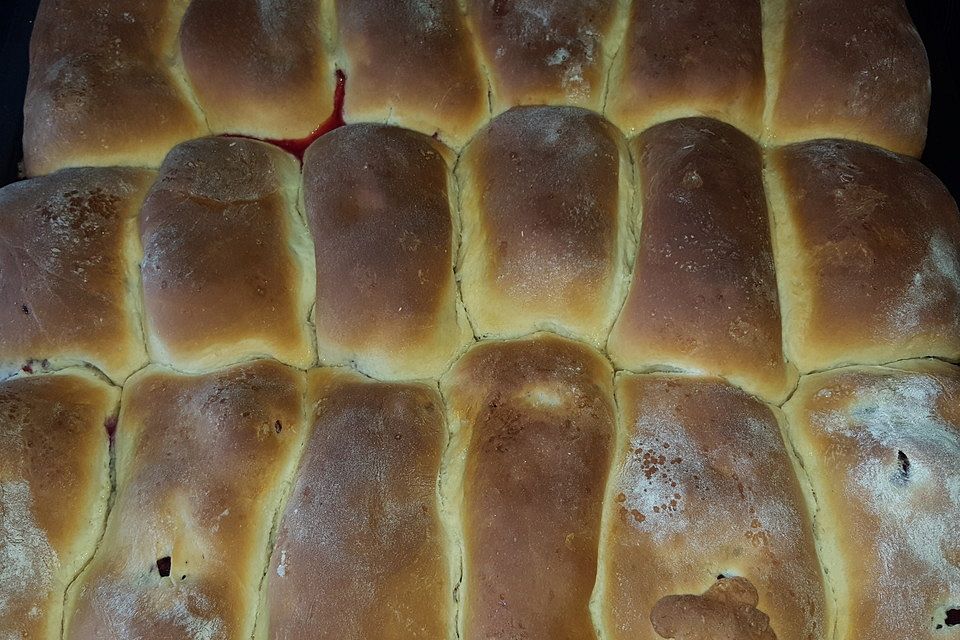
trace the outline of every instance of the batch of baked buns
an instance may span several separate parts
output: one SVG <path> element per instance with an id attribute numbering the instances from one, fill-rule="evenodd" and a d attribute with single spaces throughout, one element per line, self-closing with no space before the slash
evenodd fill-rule
<path id="1" fill-rule="evenodd" d="M 25 120 L 23 178 L 0 192 L 0 640 L 951 640 L 960 638 L 960 310 L 960 214 L 948 191 L 921 162 L 931 88 L 925 49 L 901 0 L 42 0 L 32 36 Z"/>

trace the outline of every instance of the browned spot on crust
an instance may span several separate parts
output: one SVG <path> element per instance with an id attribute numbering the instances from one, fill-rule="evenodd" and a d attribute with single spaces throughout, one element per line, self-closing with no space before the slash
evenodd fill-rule
<path id="1" fill-rule="evenodd" d="M 661 637 L 677 640 L 776 640 L 776 636 L 769 626 L 769 616 L 757 609 L 758 591 L 746 578 L 739 577 L 727 578 L 721 577 L 702 595 L 674 595 L 661 598 L 653 608 L 650 618 L 655 630 Z"/>

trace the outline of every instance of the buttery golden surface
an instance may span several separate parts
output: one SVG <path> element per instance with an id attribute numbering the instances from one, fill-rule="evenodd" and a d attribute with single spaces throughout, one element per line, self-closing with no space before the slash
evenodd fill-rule
<path id="1" fill-rule="evenodd" d="M 734 127 L 702 117 L 676 120 L 652 127 L 633 140 L 643 220 L 631 287 L 607 342 L 608 354 L 618 367 L 635 370 L 669 366 L 720 374 L 753 393 L 779 401 L 793 388 L 797 375 L 783 355 L 777 285 L 762 174 L 762 156 L 757 145 Z"/>
<path id="2" fill-rule="evenodd" d="M 780 430 L 780 412 L 718 379 L 670 374 L 633 375 L 618 374 L 619 442 L 608 489 L 604 534 L 601 543 L 600 617 L 605 638 L 654 640 L 660 636 L 654 627 L 686 627 L 688 634 L 676 637 L 753 640 L 754 636 L 720 633 L 730 628 L 721 616 L 683 614 L 684 608 L 658 605 L 662 598 L 707 592 L 719 578 L 741 577 L 751 583 L 759 594 L 752 606 L 769 618 L 770 630 L 781 640 L 809 640 L 826 637 L 832 625 L 826 588 L 820 572 L 807 505 Z"/>
<path id="3" fill-rule="evenodd" d="M 120 391 L 86 370 L 73 368 L 54 374 L 32 377 L 19 377 L 0 383 L 0 495 L 0 636 L 17 638 L 60 639 L 65 588 L 94 552 L 106 517 L 110 493 L 109 454 L 105 427 L 115 421 Z"/>
<path id="4" fill-rule="evenodd" d="M 818 499 L 817 536 L 822 541 L 821 560 L 830 574 L 837 602 L 835 639 L 848 640 L 870 637 L 878 640 L 955 638 L 960 629 L 948 625 L 946 610 L 954 608 L 960 589 L 960 465 L 960 373 L 956 366 L 933 360 L 913 360 L 882 367 L 850 367 L 804 377 L 794 397 L 785 405 L 789 435 L 805 464 L 805 472 Z M 895 611 L 889 605 L 894 601 L 900 604 Z"/>
<path id="5" fill-rule="evenodd" d="M 858 142 L 829 140 L 796 143 L 770 153 L 770 193 L 775 218 L 778 270 L 782 288 L 786 354 L 803 373 L 850 363 L 878 364 L 911 357 L 936 356 L 956 361 L 960 356 L 960 218 L 955 202 L 939 180 L 918 161 Z"/>
<path id="6" fill-rule="evenodd" d="M 147 344 L 153 361 L 167 363 L 186 371 L 222 366 L 240 359 L 268 355 L 293 365 L 308 366 L 315 359 L 308 320 L 312 299 L 309 262 L 312 250 L 306 229 L 296 210 L 300 175 L 295 158 L 272 145 L 247 139 L 219 137 L 187 141 L 170 151 L 140 211 L 141 275 Z"/>
<path id="7" fill-rule="evenodd" d="M 327 117 L 334 92 L 334 72 L 321 13 L 323 3 L 318 0 L 196 0 L 190 2 L 183 16 L 178 39 L 183 68 L 212 133 L 244 134 L 277 139 L 301 138 L 308 135 Z"/>
<path id="8" fill-rule="evenodd" d="M 570 640 L 596 637 L 588 605 L 596 574 L 600 510 L 614 439 L 614 411 L 612 373 L 608 363 L 590 347 L 543 332 L 516 342 L 488 342 L 470 350 L 441 382 L 454 435 L 451 501 L 462 524 L 463 574 L 460 590 L 460 632 L 465 640 L 506 637 Z"/>
<path id="9" fill-rule="evenodd" d="M 377 382 L 343 369 L 315 369 L 308 374 L 309 433 L 304 453 L 279 525 L 273 556 L 267 574 L 267 604 L 261 636 L 289 640 L 306 637 L 339 639 L 434 639 L 451 635 L 455 619 L 453 593 L 455 570 L 441 516 L 437 479 L 447 438 L 442 402 L 435 387 L 419 384 Z"/>
<path id="10" fill-rule="evenodd" d="M 0 410 L 0 636 L 52 638 L 205 640 L 326 638 L 745 640 L 960 639 L 956 485 L 960 342 L 960 212 L 943 186 L 920 163 L 930 91 L 927 60 L 901 0 L 677 0 L 42 0 L 32 46 L 24 141 L 27 180 L 0 189 Z"/>
<path id="11" fill-rule="evenodd" d="M 253 631 L 259 585 L 266 558 L 272 518 L 283 480 L 292 470 L 296 452 L 304 435 L 302 403 L 305 385 L 303 373 L 271 360 L 258 360 L 204 375 L 186 376 L 154 365 L 140 372 L 125 385 L 116 437 L 116 494 L 104 535 L 96 554 L 68 593 L 65 637 L 75 640 L 90 640 L 102 638 L 211 639 L 250 637 Z"/>
<path id="12" fill-rule="evenodd" d="M 119 383 L 147 362 L 139 316 L 134 231 L 143 196 L 156 175 L 151 171 L 121 168 L 99 169 L 70 169 L 37 179 L 13 184 L 0 191 L 0 336 L 0 371 L 7 375 L 16 370 L 90 363 Z"/>

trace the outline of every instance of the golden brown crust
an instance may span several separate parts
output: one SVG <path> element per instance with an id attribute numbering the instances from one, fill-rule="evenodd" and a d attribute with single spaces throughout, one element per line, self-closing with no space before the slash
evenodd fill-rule
<path id="1" fill-rule="evenodd" d="M 441 382 L 456 437 L 453 456 L 458 462 L 457 487 L 451 488 L 462 523 L 463 549 L 463 579 L 460 590 L 461 616 L 460 638 L 512 638 L 563 640 L 596 638 L 588 603 L 595 582 L 602 496 L 613 446 L 614 412 L 611 369 L 605 359 L 584 345 L 548 333 L 517 341 L 482 343 L 463 356 Z"/>
<path id="2" fill-rule="evenodd" d="M 22 367 L 28 371 L 39 364 L 57 366 L 81 363 L 93 364 L 115 381 L 121 381 L 147 361 L 137 310 L 135 232 L 137 211 L 154 174 L 146 170 L 112 169 L 70 169 L 48 176 L 9 185 L 0 192 L 0 367 L 6 374 Z"/>
<path id="3" fill-rule="evenodd" d="M 759 596 L 755 587 L 747 579 L 740 577 L 720 577 L 701 595 L 665 596 L 658 601 L 651 612 L 651 622 L 657 634 L 664 638 L 672 638 L 676 640 L 776 640 L 776 635 L 769 629 L 769 617 L 757 609 Z"/>
<path id="4" fill-rule="evenodd" d="M 486 82 L 482 76 L 474 45 L 456 0 L 337 0 L 335 4 L 339 43 L 346 56 L 344 69 L 348 78 L 344 114 L 346 121 L 387 121 L 431 135 L 438 132 L 441 139 L 458 145 L 469 138 L 488 114 Z"/>
<path id="5" fill-rule="evenodd" d="M 466 0 L 467 13 L 489 70 L 494 115 L 517 105 L 557 104 L 585 107 L 600 111 L 603 103 L 606 71 L 617 44 L 610 35 L 617 12 L 617 3 L 606 0 Z"/>
<path id="6" fill-rule="evenodd" d="M 297 160 L 274 146 L 252 140 L 220 137 L 191 141 L 175 147 L 165 160 L 155 184 L 146 199 L 139 219 L 143 258 L 141 266 L 146 331 L 153 360 L 189 370 L 215 367 L 258 355 L 268 355 L 303 368 L 314 361 L 308 316 L 312 299 L 312 247 L 296 208 L 300 176 Z"/>
<path id="7" fill-rule="evenodd" d="M 880 640 L 958 638 L 958 630 L 946 627 L 945 609 L 960 607 L 960 479 L 960 370 L 954 366 L 932 360 L 901 362 L 893 367 L 855 367 L 804 377 L 794 397 L 785 406 L 790 435 L 815 495 L 819 512 L 816 523 L 822 545 L 821 556 L 837 599 L 837 640 L 875 639 Z"/>
<path id="8" fill-rule="evenodd" d="M 619 306 L 631 239 L 629 231 L 630 171 L 626 144 L 619 132 L 600 116 L 576 107 L 516 107 L 497 117 L 471 141 L 457 169 L 461 184 L 462 249 L 459 271 L 464 302 L 478 335 L 516 336 L 546 327 L 577 335 L 594 344 L 602 344 Z"/>
<path id="9" fill-rule="evenodd" d="M 631 142 L 637 165 L 642 218 L 632 286 L 608 341 L 608 351 L 616 366 L 637 370 L 671 367 L 724 376 L 749 391 L 780 402 L 797 379 L 795 369 L 786 363 L 782 352 L 781 323 L 759 148 L 752 140 L 729 125 L 703 118 L 689 118 L 656 125 Z"/>
<path id="10" fill-rule="evenodd" d="M 270 523 L 282 481 L 293 470 L 294 454 L 302 442 L 304 375 L 274 361 L 260 360 L 197 377 L 183 376 L 155 366 L 140 372 L 124 386 L 117 436 L 117 496 L 99 551 L 68 594 L 67 639 L 120 638 L 166 640 L 194 638 L 217 640 L 252 636 L 257 587 L 265 565 Z M 165 564 L 170 576 L 159 575 Z"/>
<path id="11" fill-rule="evenodd" d="M 832 0 L 778 0 L 770 4 L 778 8 L 767 38 L 778 39 L 778 56 L 770 63 L 774 65 L 771 118 L 768 124 L 770 138 L 781 144 L 805 139 L 833 137 L 855 139 L 918 157 L 924 146 L 930 100 L 929 65 L 924 47 L 902 0 L 873 0 L 869 2 L 836 2 Z"/>
<path id="12" fill-rule="evenodd" d="M 204 134 L 202 119 L 185 94 L 184 87 L 170 63 L 184 3 L 173 0 L 115 0 L 106 5 L 101 0 L 44 0 L 39 8 L 31 41 L 30 75 L 24 110 L 24 159 L 27 175 L 46 174 L 62 167 L 125 165 L 158 167 L 166 151 L 180 141 Z"/>
<path id="13" fill-rule="evenodd" d="M 0 384 L 0 529 L 0 637 L 9 638 L 60 639 L 63 598 L 67 586 L 93 552 L 102 529 L 110 488 L 107 432 L 104 424 L 113 417 L 120 392 L 86 370 L 73 369 L 55 374 L 11 379 Z"/>
<path id="14" fill-rule="evenodd" d="M 455 239 L 448 192 L 452 181 L 446 158 L 449 150 L 424 135 L 389 126 L 364 124 L 347 126 L 324 136 L 311 146 L 304 157 L 304 210 L 316 247 L 317 295 L 314 315 L 321 363 L 355 363 L 363 372 L 380 377 L 420 378 L 440 375 L 470 335 L 458 309 L 453 266 Z"/>
<path id="15" fill-rule="evenodd" d="M 932 355 L 960 360 L 960 217 L 956 204 L 938 179 L 917 161 L 857 142 L 824 140 L 792 145 L 775 151 L 769 160 L 774 172 L 768 186 L 776 219 L 776 254 L 781 285 L 787 356 L 803 373 L 847 363 L 883 363 L 899 359 Z"/>
<path id="16" fill-rule="evenodd" d="M 185 70 L 209 125 L 214 133 L 241 133 L 265 138 L 286 139 L 305 137 L 330 115 L 333 108 L 334 70 L 324 46 L 325 35 L 321 27 L 320 0 L 192 0 L 184 15 L 180 33 L 180 44 Z"/>
<path id="17" fill-rule="evenodd" d="M 764 97 L 764 75 L 760 0 L 696 0 L 684 2 L 664 2 L 660 0 L 634 0 L 628 18 L 627 31 L 611 72 L 610 87 L 605 114 L 630 137 L 657 122 L 691 115 L 705 115 L 733 124 L 752 135 L 760 134 Z"/>
<path id="18" fill-rule="evenodd" d="M 780 640 L 820 640 L 830 627 L 821 575 L 805 500 L 782 439 L 776 414 L 766 405 L 718 379 L 659 374 L 642 375 L 620 374 L 617 380 L 617 397 L 622 431 L 607 496 L 599 586 L 600 620 L 606 638 L 657 639 L 650 616 L 661 597 L 705 592 L 720 575 L 746 577 L 759 591 L 758 610 L 769 616 L 771 629 Z M 688 621 L 690 632 L 697 631 L 696 620 Z"/>
<path id="19" fill-rule="evenodd" d="M 434 386 L 374 382 L 344 370 L 320 369 L 309 372 L 307 403 L 313 408 L 313 426 L 279 530 L 268 575 L 269 638 L 394 639 L 434 639 L 452 636 L 454 616 L 453 582 L 437 494 L 437 477 L 447 437 L 442 402 Z"/>

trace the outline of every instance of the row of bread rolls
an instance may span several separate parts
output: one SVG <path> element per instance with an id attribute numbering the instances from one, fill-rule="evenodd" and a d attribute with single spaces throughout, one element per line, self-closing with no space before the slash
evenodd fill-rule
<path id="1" fill-rule="evenodd" d="M 302 175 L 295 158 L 266 143 L 234 137 L 203 138 L 180 144 L 170 152 L 159 170 L 72 168 L 0 190 L 0 300 L 0 361 L 6 371 L 90 363 L 118 383 L 149 361 L 195 372 L 261 356 L 298 366 L 349 364 L 378 379 L 437 378 L 476 337 L 514 337 L 546 329 L 604 348 L 618 370 L 680 370 L 720 376 L 768 400 L 780 402 L 796 384 L 797 375 L 845 364 L 880 364 L 913 357 L 960 358 L 960 220 L 956 205 L 940 182 L 916 160 L 861 143 L 837 140 L 805 141 L 766 152 L 731 125 L 699 117 L 662 123 L 629 140 L 594 112 L 572 107 L 518 107 L 496 117 L 458 156 L 427 135 L 387 125 L 353 124 L 321 137 L 306 151 Z"/>
<path id="2" fill-rule="evenodd" d="M 13 637 L 60 638 L 74 639 L 383 638 L 450 638 L 760 640 L 960 638 L 960 564 L 956 531 L 960 524 L 960 369 L 936 360 L 912 360 L 889 367 L 855 366 L 807 376 L 781 412 L 717 378 L 670 373 L 617 373 L 592 346 L 541 332 L 521 339 L 484 341 L 472 348 L 436 383 L 374 381 L 346 368 L 295 369 L 272 360 L 256 360 L 193 376 L 152 364 L 129 380 L 122 392 L 82 368 L 0 382 L 0 441 L 9 453 L 0 460 L 0 614 L 0 631 Z M 105 425 L 116 425 L 114 468 L 109 469 Z"/>
<path id="3" fill-rule="evenodd" d="M 43 0 L 31 44 L 31 73 L 25 107 L 25 162 L 28 175 L 46 174 L 62 167 L 120 165 L 156 167 L 175 143 L 209 134 L 242 134 L 275 140 L 307 137 L 333 110 L 335 67 L 346 72 L 346 120 L 388 122 L 438 137 L 459 148 L 492 117 L 516 105 L 545 104 L 585 107 L 602 113 L 631 136 L 660 121 L 706 115 L 732 124 L 753 136 L 775 144 L 834 136 L 864 141 L 913 156 L 923 149 L 930 92 L 927 56 L 901 0 L 838 3 L 831 0 L 761 0 L 662 2 L 658 0 L 389 0 L 110 0 Z"/>

